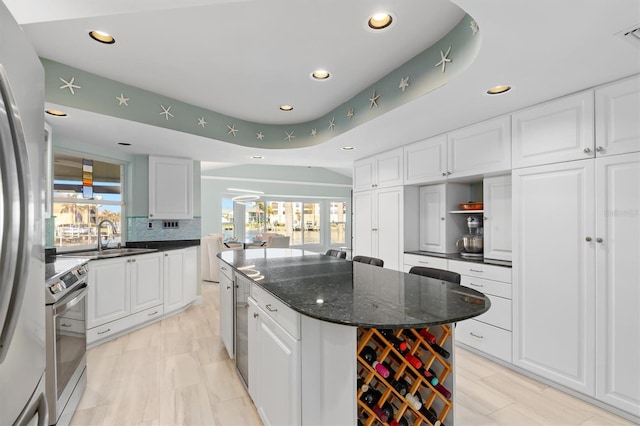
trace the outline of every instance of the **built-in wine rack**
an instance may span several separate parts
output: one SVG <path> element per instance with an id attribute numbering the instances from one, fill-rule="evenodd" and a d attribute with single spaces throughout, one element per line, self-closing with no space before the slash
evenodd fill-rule
<path id="1" fill-rule="evenodd" d="M 359 424 L 368 425 L 424 425 L 439 426 L 444 424 L 453 407 L 453 375 L 452 360 L 449 356 L 452 344 L 450 325 L 439 325 L 423 329 L 405 329 L 381 330 L 370 328 L 358 328 L 358 412 Z M 371 360 L 373 352 L 364 346 L 372 348 L 375 352 L 375 363 Z M 408 347 L 403 349 L 399 346 L 403 341 Z M 368 350 L 369 356 L 368 361 L 363 354 Z M 391 372 L 385 379 L 385 369 Z M 418 369 L 418 361 L 422 364 Z"/>

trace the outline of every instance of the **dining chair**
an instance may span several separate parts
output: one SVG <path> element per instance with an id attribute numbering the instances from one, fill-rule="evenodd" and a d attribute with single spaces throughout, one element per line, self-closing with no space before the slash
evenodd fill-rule
<path id="1" fill-rule="evenodd" d="M 461 275 L 455 272 L 450 271 L 441 269 L 427 267 L 417 266 L 413 266 L 409 271 L 410 274 L 414 274 L 437 279 L 458 284 L 460 284 L 461 280 Z"/>
<path id="2" fill-rule="evenodd" d="M 324 254 L 326 255 L 336 257 L 342 259 L 346 259 L 346 257 L 347 253 L 344 251 L 334 249 L 330 249 Z"/>
<path id="3" fill-rule="evenodd" d="M 365 256 L 358 255 L 353 257 L 353 262 L 356 262 L 370 264 L 376 266 L 383 267 L 384 263 L 385 262 L 381 259 Z"/>

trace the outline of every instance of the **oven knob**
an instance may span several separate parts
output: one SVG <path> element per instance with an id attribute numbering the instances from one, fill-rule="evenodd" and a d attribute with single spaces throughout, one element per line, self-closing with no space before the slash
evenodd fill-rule
<path id="1" fill-rule="evenodd" d="M 64 290 L 66 287 L 62 281 L 59 281 L 49 286 L 51 293 L 55 294 L 60 292 Z"/>

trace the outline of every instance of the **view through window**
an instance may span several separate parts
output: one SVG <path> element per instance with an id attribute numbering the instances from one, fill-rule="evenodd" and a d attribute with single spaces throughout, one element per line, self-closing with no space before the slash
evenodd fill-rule
<path id="1" fill-rule="evenodd" d="M 98 225 L 105 219 L 109 220 L 115 225 L 115 229 L 105 222 L 101 229 L 104 243 L 115 245 L 121 241 L 123 197 L 122 188 L 122 165 L 114 164 L 55 152 L 54 159 L 54 191 L 53 214 L 55 222 L 55 246 L 59 248 L 68 247 L 81 248 L 85 246 L 97 246 Z"/>

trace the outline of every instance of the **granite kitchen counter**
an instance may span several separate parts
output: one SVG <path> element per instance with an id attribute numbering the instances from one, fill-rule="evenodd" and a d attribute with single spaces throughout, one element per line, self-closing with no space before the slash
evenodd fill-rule
<path id="1" fill-rule="evenodd" d="M 418 328 L 461 321 L 477 316 L 489 310 L 490 302 L 487 296 L 474 290 L 452 283 L 351 261 L 302 250 L 301 249 L 265 249 L 239 250 L 223 252 L 218 255 L 222 261 L 272 294 L 294 310 L 309 317 L 333 323 L 359 327 L 388 328 Z"/>

